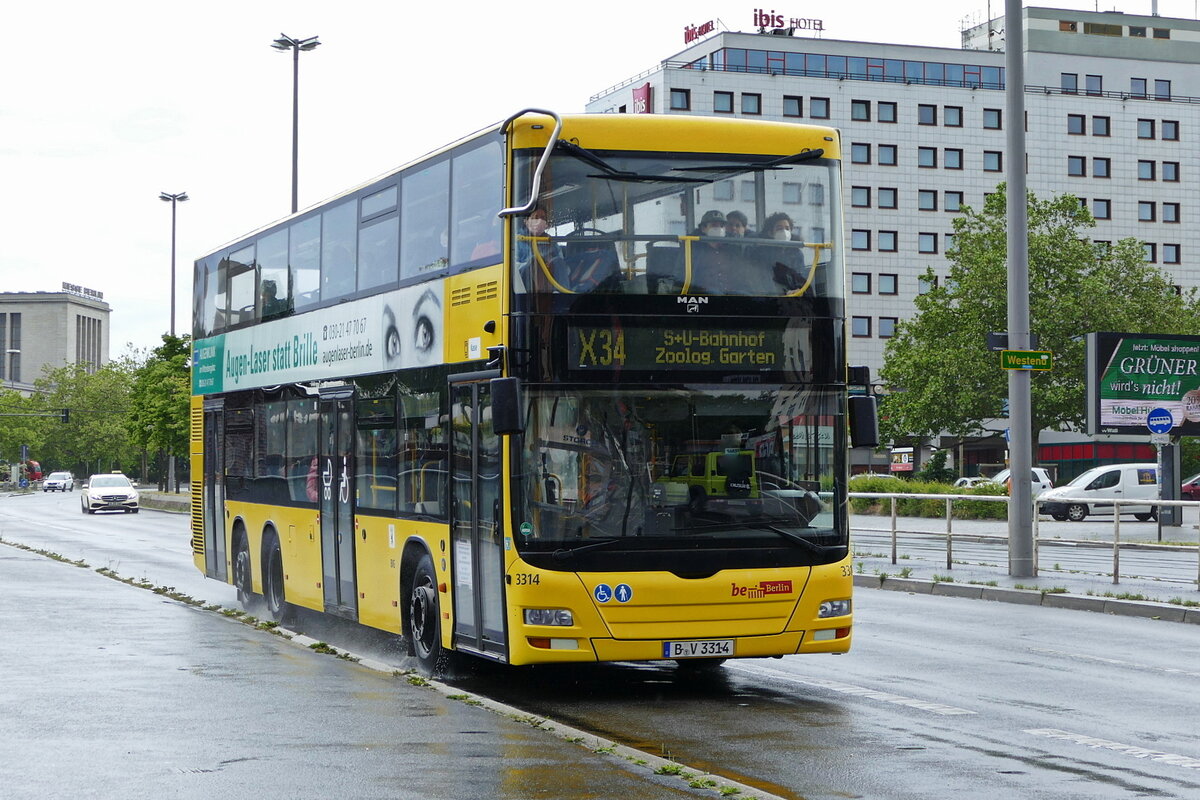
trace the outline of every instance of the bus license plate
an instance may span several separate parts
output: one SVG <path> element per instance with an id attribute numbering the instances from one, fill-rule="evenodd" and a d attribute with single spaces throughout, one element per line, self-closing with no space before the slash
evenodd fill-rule
<path id="1" fill-rule="evenodd" d="M 673 659 L 725 657 L 732 657 L 734 653 L 733 640 L 703 640 L 672 642 L 663 642 L 663 649 L 664 658 Z"/>

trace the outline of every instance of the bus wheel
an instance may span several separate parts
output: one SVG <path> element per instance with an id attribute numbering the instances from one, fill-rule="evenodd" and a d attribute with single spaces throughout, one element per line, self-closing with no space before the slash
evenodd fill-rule
<path id="1" fill-rule="evenodd" d="M 409 634 L 420 672 L 431 677 L 437 669 L 439 659 L 442 655 L 438 592 L 432 559 L 427 554 L 421 557 L 413 577 L 409 600 L 408 617 Z"/>
<path id="2" fill-rule="evenodd" d="M 277 538 L 273 535 L 269 542 L 264 566 L 263 581 L 267 611 L 272 620 L 282 624 L 288 624 L 292 622 L 295 616 L 295 608 L 285 600 L 283 561 L 280 546 Z"/>
<path id="3" fill-rule="evenodd" d="M 250 611 L 256 597 L 253 591 L 251 560 L 248 543 L 244 532 L 240 528 L 236 534 L 235 551 L 233 565 L 233 582 L 237 590 L 238 600 L 246 611 Z"/>

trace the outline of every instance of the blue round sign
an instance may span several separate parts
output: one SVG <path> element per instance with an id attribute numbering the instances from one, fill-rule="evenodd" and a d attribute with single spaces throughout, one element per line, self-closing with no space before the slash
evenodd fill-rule
<path id="1" fill-rule="evenodd" d="M 1154 409 L 1147 414 L 1146 421 L 1146 425 L 1150 432 L 1158 434 L 1165 433 L 1169 433 L 1174 426 L 1174 421 L 1173 416 L 1168 409 L 1159 407 Z"/>

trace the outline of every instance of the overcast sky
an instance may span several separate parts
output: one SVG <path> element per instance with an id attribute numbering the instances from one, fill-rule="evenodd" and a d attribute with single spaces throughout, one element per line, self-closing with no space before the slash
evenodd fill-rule
<path id="1" fill-rule="evenodd" d="M 755 9 L 824 20 L 824 38 L 959 47 L 962 24 L 983 21 L 988 0 L 845 0 L 839 3 L 656 2 L 617 0 L 594 3 L 405 2 L 401 0 L 217 0 L 188 4 L 135 0 L 59 0 L 4 4 L 0 58 L 0 291 L 58 291 L 63 280 L 100 291 L 112 307 L 110 355 L 157 345 L 169 325 L 170 208 L 157 194 L 187 191 L 191 200 L 178 206 L 176 332 L 190 332 L 191 261 L 290 212 L 292 56 L 269 47 L 280 32 L 299 39 L 318 35 L 323 45 L 300 56 L 300 208 L 307 207 L 528 106 L 580 113 L 590 96 L 632 77 L 683 49 L 683 27 L 716 19 L 725 29 L 751 31 Z M 1151 0 L 1062 1 L 1045 6 L 1150 13 Z M 1159 0 L 1162 16 L 1195 17 L 1197 0 Z M 1003 14 L 1004 0 L 990 0 L 993 17 Z"/>

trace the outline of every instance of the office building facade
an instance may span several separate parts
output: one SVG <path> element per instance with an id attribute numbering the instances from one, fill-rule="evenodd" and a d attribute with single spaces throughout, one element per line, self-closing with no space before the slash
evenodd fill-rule
<path id="1" fill-rule="evenodd" d="M 62 292 L 0 292 L 0 353 L 4 354 L 0 368 L 0 387 L 27 392 L 32 391 L 36 380 L 43 375 L 43 367 L 58 368 L 72 364 L 83 364 L 91 372 L 109 361 L 109 322 L 110 308 L 98 292 L 65 284 Z"/>

